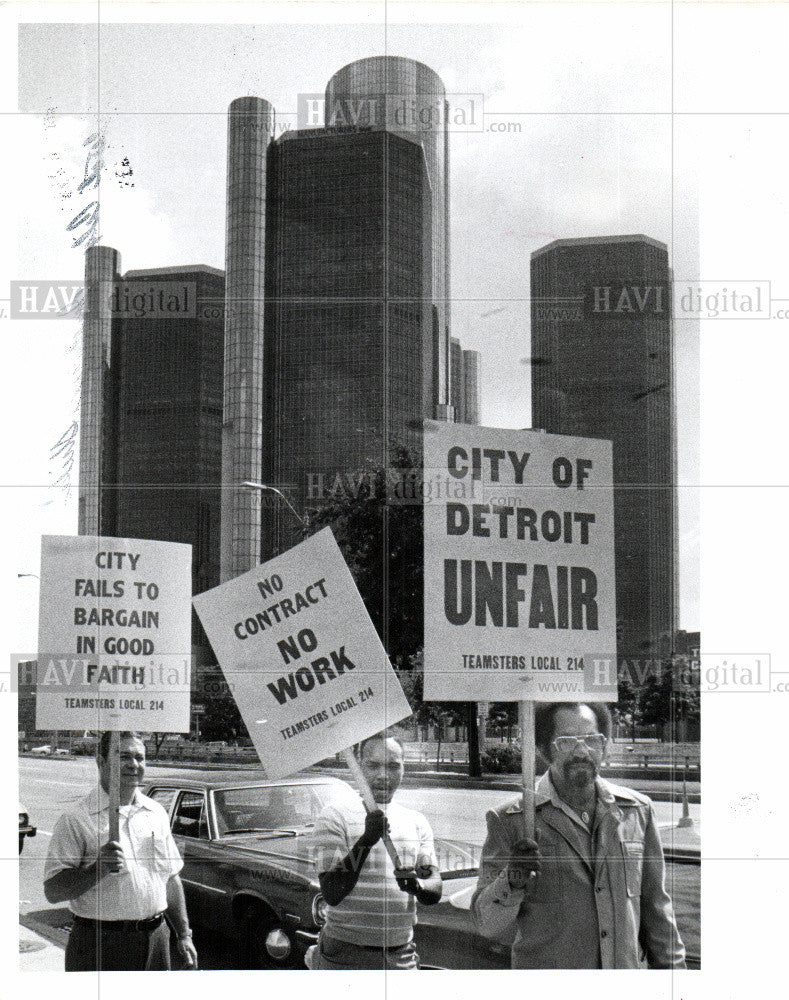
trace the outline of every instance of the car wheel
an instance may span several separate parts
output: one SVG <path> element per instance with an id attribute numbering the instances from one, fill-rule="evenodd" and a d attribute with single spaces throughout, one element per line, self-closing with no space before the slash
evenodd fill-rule
<path id="1" fill-rule="evenodd" d="M 241 920 L 241 955 L 242 967 L 252 969 L 297 968 L 303 965 L 302 957 L 297 951 L 294 939 L 284 928 L 274 912 L 262 904 L 252 904 L 245 910 Z"/>

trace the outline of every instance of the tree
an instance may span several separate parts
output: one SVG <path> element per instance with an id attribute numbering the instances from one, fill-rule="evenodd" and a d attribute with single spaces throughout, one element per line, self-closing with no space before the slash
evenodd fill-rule
<path id="1" fill-rule="evenodd" d="M 389 468 L 370 465 L 361 475 L 352 478 L 353 489 L 339 489 L 333 500 L 306 512 L 303 534 L 305 538 L 326 526 L 330 526 L 357 585 L 375 627 L 403 682 L 409 670 L 421 670 L 424 619 L 423 598 L 423 507 L 418 493 L 411 499 L 408 489 L 395 493 L 393 486 L 421 481 L 420 465 L 405 447 L 395 444 L 392 448 Z M 476 709 L 472 703 L 439 703 L 442 708 L 423 710 L 421 673 L 414 676 L 409 700 L 419 721 L 429 717 L 433 722 L 442 714 L 466 721 L 469 729 L 469 767 L 472 774 L 481 773 L 478 748 Z"/>
<path id="2" fill-rule="evenodd" d="M 423 687 L 424 673 L 422 648 L 409 659 L 409 666 L 396 668 L 396 673 L 411 707 L 413 715 L 418 725 L 434 727 L 438 734 L 436 756 L 436 766 L 439 766 L 443 730 L 445 725 L 458 725 L 465 714 L 464 707 L 467 703 L 442 702 L 424 702 L 423 697 Z"/>
<path id="3" fill-rule="evenodd" d="M 203 690 L 200 697 L 205 706 L 200 725 L 201 737 L 207 741 L 233 741 L 241 737 L 247 737 L 248 733 L 233 696 L 222 675 L 218 672 L 203 676 Z"/>
<path id="4" fill-rule="evenodd" d="M 662 661 L 662 669 L 658 672 L 653 671 L 646 679 L 641 692 L 639 703 L 638 722 L 643 725 L 670 726 L 670 738 L 676 740 L 680 721 L 684 720 L 685 724 L 698 721 L 700 713 L 698 675 L 693 673 L 684 659 L 680 658 L 673 659 L 669 658 Z"/>

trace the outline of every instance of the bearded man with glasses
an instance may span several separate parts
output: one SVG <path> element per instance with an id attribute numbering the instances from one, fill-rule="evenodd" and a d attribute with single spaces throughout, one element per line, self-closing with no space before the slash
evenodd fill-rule
<path id="1" fill-rule="evenodd" d="M 554 703 L 538 706 L 535 715 L 535 742 L 550 766 L 537 782 L 535 797 L 535 841 L 525 837 L 522 797 L 487 813 L 487 834 L 471 911 L 479 934 L 512 944 L 512 968 L 549 969 L 685 968 L 685 952 L 677 930 L 671 899 L 666 891 L 664 856 L 651 801 L 643 794 L 610 783 L 598 776 L 611 732 L 611 715 L 604 704 Z"/>

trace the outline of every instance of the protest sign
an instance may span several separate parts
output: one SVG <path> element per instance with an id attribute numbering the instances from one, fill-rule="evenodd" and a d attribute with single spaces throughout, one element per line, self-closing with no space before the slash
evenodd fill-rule
<path id="1" fill-rule="evenodd" d="M 39 630 L 36 700 L 36 728 L 58 730 L 136 730 L 142 732 L 188 732 L 191 671 L 191 545 L 147 540 L 84 536 L 42 536 Z"/>
<path id="2" fill-rule="evenodd" d="M 548 434 L 532 430 L 507 430 L 468 425 L 426 422 L 424 453 L 425 671 L 424 692 L 426 700 L 603 701 L 616 700 L 616 633 L 612 467 L 612 445 L 608 441 Z"/>
<path id="3" fill-rule="evenodd" d="M 193 602 L 267 774 L 274 779 L 288 775 L 347 748 L 410 715 L 411 710 L 330 528 L 325 528 L 295 547 L 246 573 L 196 597 Z"/>

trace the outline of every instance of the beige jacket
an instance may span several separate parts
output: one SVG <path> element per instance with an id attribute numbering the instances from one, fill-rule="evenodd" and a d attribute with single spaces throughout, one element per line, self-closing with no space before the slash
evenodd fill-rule
<path id="1" fill-rule="evenodd" d="M 652 805 L 647 796 L 597 778 L 598 807 L 593 820 L 592 858 L 588 857 L 588 835 L 564 810 L 547 772 L 536 784 L 535 825 L 538 835 L 542 869 L 527 900 L 522 890 L 511 890 L 505 873 L 511 846 L 525 836 L 521 798 L 487 813 L 487 830 L 477 887 L 471 904 L 477 932 L 491 939 L 512 943 L 512 968 L 685 968 L 685 952 L 678 933 L 671 900 L 665 888 L 665 863 Z"/>

